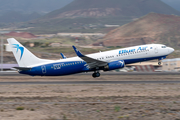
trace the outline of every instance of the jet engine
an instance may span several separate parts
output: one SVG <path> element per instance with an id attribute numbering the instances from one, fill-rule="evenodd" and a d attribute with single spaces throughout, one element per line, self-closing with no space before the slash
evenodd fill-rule
<path id="1" fill-rule="evenodd" d="M 123 60 L 118 60 L 120 61 L 116 61 L 108 63 L 108 65 L 104 66 L 104 71 L 108 71 L 117 69 L 124 68 L 125 64 Z"/>

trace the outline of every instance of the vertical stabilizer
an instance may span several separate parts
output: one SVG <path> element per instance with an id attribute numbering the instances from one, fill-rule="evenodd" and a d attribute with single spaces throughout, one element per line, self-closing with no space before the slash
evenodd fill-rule
<path id="1" fill-rule="evenodd" d="M 43 63 L 48 61 L 50 60 L 44 60 L 37 57 L 33 54 L 21 44 L 16 40 L 14 38 L 10 38 L 6 40 L 8 41 L 8 42 L 11 47 L 12 51 L 19 66 L 20 67 L 25 67 L 32 66 L 34 65 Z"/>

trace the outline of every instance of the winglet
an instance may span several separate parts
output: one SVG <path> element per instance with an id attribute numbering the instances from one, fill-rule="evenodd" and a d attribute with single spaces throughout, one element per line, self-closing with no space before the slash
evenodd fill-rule
<path id="1" fill-rule="evenodd" d="M 74 46 L 72 46 L 78 57 L 84 57 L 84 55 Z"/>
<path id="2" fill-rule="evenodd" d="M 64 59 L 68 58 L 62 53 L 60 53 L 63 59 Z"/>

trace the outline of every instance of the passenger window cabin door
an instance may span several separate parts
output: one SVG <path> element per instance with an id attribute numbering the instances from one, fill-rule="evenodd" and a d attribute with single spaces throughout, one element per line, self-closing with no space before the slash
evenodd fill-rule
<path id="1" fill-rule="evenodd" d="M 155 46 L 154 49 L 155 54 L 159 53 L 158 52 L 158 46 Z"/>

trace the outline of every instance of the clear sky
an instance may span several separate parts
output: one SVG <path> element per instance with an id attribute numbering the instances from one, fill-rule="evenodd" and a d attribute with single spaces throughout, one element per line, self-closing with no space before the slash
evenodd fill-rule
<path id="1" fill-rule="evenodd" d="M 73 1 L 74 0 L 0 0 L 0 12 L 11 10 L 12 11 L 17 11 L 26 12 L 24 13 L 29 12 L 39 12 L 37 13 L 45 12 L 43 13 L 54 11 L 52 10 L 61 9 L 59 8 L 63 7 L 69 3 Z"/>
<path id="2" fill-rule="evenodd" d="M 180 11 L 180 0 L 161 0 L 164 2 L 174 8 Z"/>

